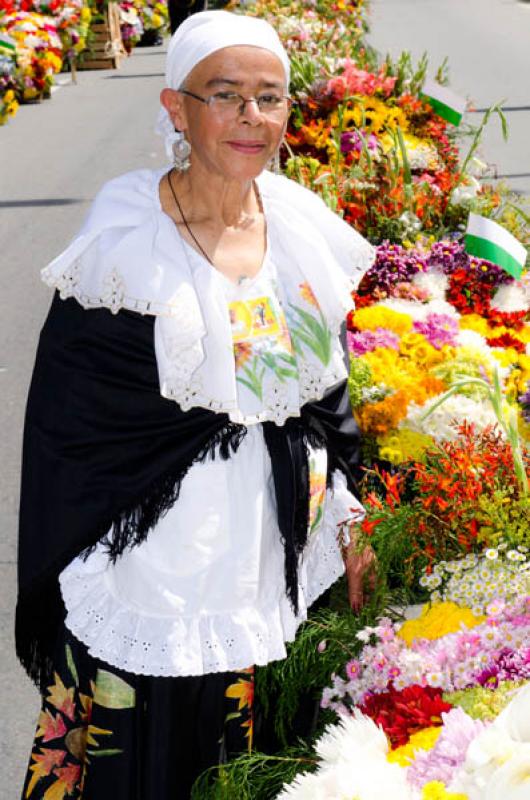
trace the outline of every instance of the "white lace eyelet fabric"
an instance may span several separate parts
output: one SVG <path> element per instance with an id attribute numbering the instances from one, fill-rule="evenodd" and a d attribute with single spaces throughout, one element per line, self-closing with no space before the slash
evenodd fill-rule
<path id="1" fill-rule="evenodd" d="M 80 232 L 67 249 L 42 271 L 43 281 L 58 290 L 62 298 L 74 297 L 84 308 L 107 308 L 114 314 L 122 308 L 155 316 L 155 349 L 162 395 L 177 402 L 184 411 L 198 406 L 228 414 L 232 421 L 247 425 L 270 420 L 282 425 L 289 416 L 300 414 L 300 404 L 320 398 L 327 389 L 346 376 L 338 336 L 340 326 L 353 306 L 351 292 L 375 258 L 375 251 L 367 241 L 331 211 L 314 193 L 283 177 L 264 172 L 256 180 L 263 204 L 267 230 L 267 261 L 275 268 L 286 315 L 291 304 L 318 317 L 321 313 L 332 345 L 331 358 L 323 342 L 307 344 L 307 331 L 300 330 L 303 344 L 297 353 L 299 376 L 299 399 L 295 405 L 285 397 L 283 381 L 271 382 L 269 375 L 263 388 L 261 408 L 248 415 L 239 406 L 241 378 L 235 374 L 232 341 L 227 299 L 221 288 L 218 274 L 210 267 L 197 268 L 197 255 L 187 246 L 170 217 L 160 208 L 159 182 L 169 167 L 156 170 L 137 170 L 110 181 L 101 189 Z M 303 317 L 296 317 L 294 328 L 303 328 Z M 293 319 L 287 320 L 291 331 Z"/>
<path id="2" fill-rule="evenodd" d="M 183 481 L 179 500 L 149 535 L 148 541 L 124 553 L 113 566 L 100 545 L 86 560 L 77 557 L 60 575 L 61 592 L 67 610 L 66 625 L 91 653 L 114 666 L 138 674 L 173 677 L 243 669 L 286 657 L 285 643 L 293 640 L 299 625 L 307 616 L 307 608 L 345 572 L 337 535 L 340 522 L 363 514 L 362 509 L 347 489 L 343 475 L 335 473 L 333 491 L 327 493 L 322 520 L 318 528 L 311 533 L 299 568 L 299 614 L 295 616 L 285 593 L 284 556 L 277 525 L 270 463 L 260 426 L 252 426 L 236 454 L 227 462 L 216 460 L 194 465 Z M 229 487 L 239 486 L 245 479 L 245 489 L 230 496 Z M 202 502 L 198 508 L 197 493 L 202 491 Z"/>

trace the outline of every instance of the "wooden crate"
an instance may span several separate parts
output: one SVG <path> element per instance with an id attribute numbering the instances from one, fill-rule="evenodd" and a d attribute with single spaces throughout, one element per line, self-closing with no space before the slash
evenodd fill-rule
<path id="1" fill-rule="evenodd" d="M 114 69 L 119 68 L 121 62 L 127 55 L 121 37 L 119 7 L 117 3 L 113 2 L 108 4 L 105 22 L 94 23 L 90 26 L 91 30 L 91 40 L 89 48 L 84 54 L 78 65 L 78 69 L 83 70 L 106 69 Z"/>

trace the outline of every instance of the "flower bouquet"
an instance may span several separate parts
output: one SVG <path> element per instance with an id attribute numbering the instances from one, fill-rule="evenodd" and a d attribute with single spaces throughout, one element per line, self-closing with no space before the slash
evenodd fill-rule
<path id="1" fill-rule="evenodd" d="M 49 94 L 53 81 L 53 77 L 62 69 L 63 45 L 54 19 L 34 12 L 14 11 L 2 17 L 2 24 L 10 37 L 15 41 L 17 68 L 15 74 L 17 86 L 17 99 L 23 102 L 37 102 Z"/>
<path id="2" fill-rule="evenodd" d="M 143 25 L 144 32 L 139 42 L 140 45 L 148 46 L 163 43 L 163 34 L 167 31 L 169 20 L 167 2 L 160 2 L 157 0 L 135 0 L 134 4 Z"/>
<path id="3" fill-rule="evenodd" d="M 378 725 L 372 715 L 358 711 L 343 716 L 338 724 L 328 727 L 314 747 L 318 762 L 317 770 L 300 776 L 277 795 L 277 800 L 337 800 L 352 796 L 360 800 L 380 800 L 387 797 L 397 800 L 522 800 L 526 797 L 530 764 L 530 683 L 517 681 L 504 685 L 502 689 L 470 690 L 467 699 L 453 695 L 451 704 L 440 699 L 439 694 L 419 687 L 411 694 L 402 717 L 398 698 L 393 698 L 394 705 L 377 715 Z M 379 719 L 389 722 L 399 720 L 398 731 L 406 731 L 406 743 L 392 748 Z"/>
<path id="4" fill-rule="evenodd" d="M 356 295 L 356 310 L 349 318 L 348 343 L 351 355 L 350 393 L 355 414 L 372 455 L 395 464 L 419 458 L 429 444 L 455 438 L 458 424 L 471 419 L 477 432 L 496 423 L 494 408 L 477 379 L 492 381 L 494 373 L 499 373 L 506 400 L 517 414 L 521 436 L 528 438 L 524 401 L 530 375 L 530 285 L 527 277 L 517 282 L 500 268 L 488 262 L 467 255 L 462 244 L 454 239 L 435 242 L 420 238 L 415 244 L 395 245 L 385 242 L 377 248 L 377 262 L 364 276 Z M 441 405 L 438 400 L 456 383 L 460 388 Z"/>
<path id="5" fill-rule="evenodd" d="M 13 10 L 29 12 L 52 18 L 62 42 L 63 58 L 73 58 L 85 48 L 87 35 L 91 17 L 90 7 L 82 0 L 13 0 Z"/>
<path id="6" fill-rule="evenodd" d="M 15 41 L 5 33 L 2 27 L 2 16 L 0 11 L 0 125 L 6 124 L 7 120 L 15 115 L 18 109 L 18 104 L 15 93 L 16 85 L 16 66 Z"/>

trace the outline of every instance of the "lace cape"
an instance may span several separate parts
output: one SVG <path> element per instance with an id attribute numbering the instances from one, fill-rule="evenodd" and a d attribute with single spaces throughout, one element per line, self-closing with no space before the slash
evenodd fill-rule
<path id="1" fill-rule="evenodd" d="M 74 297 L 85 309 L 106 307 L 116 314 L 122 308 L 155 316 L 155 350 L 162 396 L 175 400 L 184 411 L 198 406 L 227 414 L 233 422 L 248 424 L 272 420 L 281 425 L 294 411 L 271 403 L 258 418 L 248 419 L 238 409 L 232 337 L 226 300 L 213 274 L 192 271 L 185 246 L 172 220 L 160 209 L 159 182 L 169 167 L 157 170 L 138 170 L 124 174 L 106 183 L 96 197 L 84 225 L 69 246 L 42 271 L 42 278 L 50 286 L 59 290 L 61 298 Z M 312 289 L 334 339 L 353 304 L 351 293 L 375 258 L 374 249 L 365 239 L 330 210 L 317 195 L 285 177 L 265 172 L 256 180 L 264 205 L 269 245 L 280 271 L 294 264 Z M 344 376 L 329 368 L 317 376 L 311 368 L 305 371 L 307 384 L 301 387 L 301 404 L 321 397 L 327 388 Z"/>

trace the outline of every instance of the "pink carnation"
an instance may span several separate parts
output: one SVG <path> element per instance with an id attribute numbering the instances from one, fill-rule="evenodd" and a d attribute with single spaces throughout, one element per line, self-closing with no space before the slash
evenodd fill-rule
<path id="1" fill-rule="evenodd" d="M 353 355 L 359 356 L 372 351 L 378 348 L 390 348 L 395 350 L 399 350 L 399 337 L 391 331 L 383 328 L 377 328 L 375 331 L 367 330 L 357 333 L 348 332 L 348 348 Z"/>
<path id="2" fill-rule="evenodd" d="M 444 314 L 437 314 L 433 313 L 428 315 L 425 320 L 418 320 L 414 322 L 413 329 L 424 336 L 435 349 L 440 349 L 445 345 L 456 345 L 456 338 L 458 334 L 458 322 L 451 316 Z"/>

